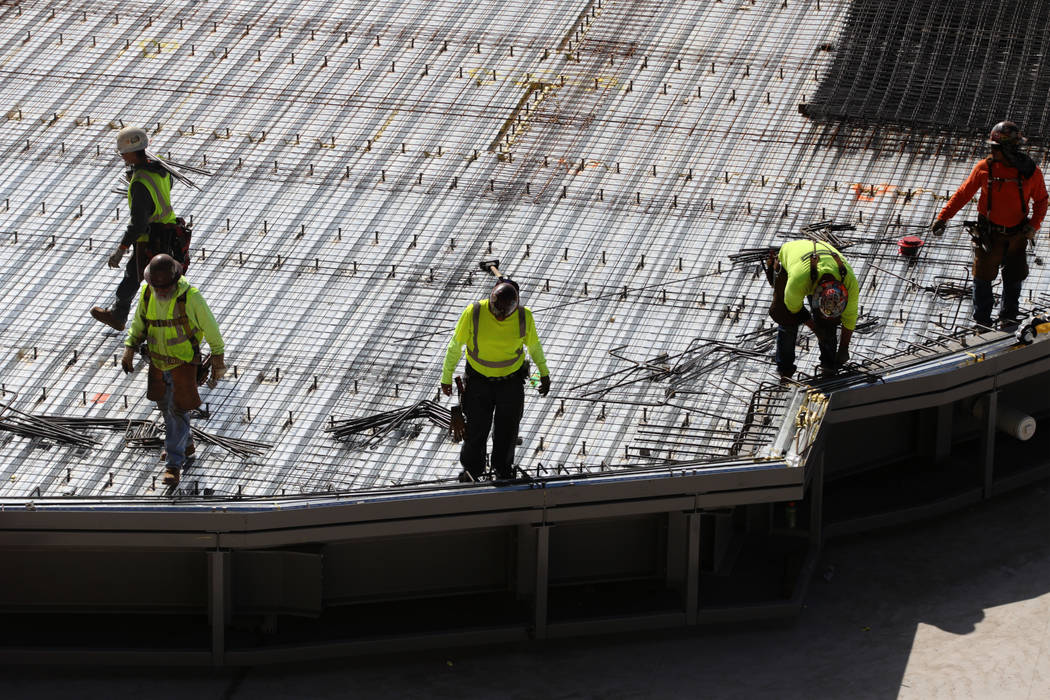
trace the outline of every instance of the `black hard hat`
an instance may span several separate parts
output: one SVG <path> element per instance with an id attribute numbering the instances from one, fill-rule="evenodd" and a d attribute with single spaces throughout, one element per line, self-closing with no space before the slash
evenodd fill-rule
<path id="1" fill-rule="evenodd" d="M 1026 143 L 1027 139 L 1024 138 L 1018 125 L 1011 121 L 1002 121 L 993 126 L 990 132 L 986 143 L 991 146 L 1005 147 L 1016 146 Z"/>
<path id="2" fill-rule="evenodd" d="M 516 285 L 509 281 L 501 281 L 495 285 L 490 294 L 489 303 L 489 307 L 495 315 L 505 318 L 509 316 L 517 309 L 519 300 L 518 291 Z"/>
<path id="3" fill-rule="evenodd" d="M 158 254 L 150 260 L 144 271 L 144 279 L 150 286 L 163 288 L 168 287 L 179 280 L 183 272 L 181 264 L 168 254 Z"/>

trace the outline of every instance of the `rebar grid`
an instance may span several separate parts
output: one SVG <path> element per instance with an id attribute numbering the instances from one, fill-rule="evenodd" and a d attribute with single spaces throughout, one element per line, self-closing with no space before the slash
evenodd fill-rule
<path id="1" fill-rule="evenodd" d="M 1050 18 L 1050 5 L 1012 0 L 993 4 L 970 1 L 946 3 L 888 3 L 871 0 L 857 0 L 851 4 L 844 33 L 837 46 L 835 60 L 813 101 L 804 107 L 806 114 L 819 121 L 840 120 L 942 129 L 973 135 L 986 133 L 991 125 L 1008 117 L 1023 125 L 1028 135 L 1045 139 L 1050 122 L 1045 100 L 1050 86 L 1050 73 L 1042 64 L 1050 43 L 1044 28 Z"/>
<path id="2" fill-rule="evenodd" d="M 3 6 L 0 145 L 7 165 L 0 177 L 0 295 L 0 392 L 24 413 L 143 420 L 154 418 L 141 370 L 127 379 L 117 365 L 123 335 L 103 329 L 86 314 L 91 305 L 109 300 L 119 278 L 103 264 L 128 218 L 112 139 L 122 123 L 148 127 L 155 152 L 212 171 L 199 192 L 175 187 L 174 208 L 194 221 L 194 259 L 187 274 L 215 311 L 228 346 L 229 377 L 203 395 L 209 417 L 196 425 L 211 434 L 274 445 L 246 459 L 203 445 L 184 480 L 184 493 L 253 498 L 454 480 L 459 449 L 436 427 L 391 432 L 365 446 L 342 444 L 326 431 L 335 421 L 376 415 L 434 398 L 444 349 L 461 310 L 490 289 L 476 262 L 493 257 L 523 285 L 524 300 L 533 310 L 555 382 L 551 397 L 527 396 L 518 461 L 528 474 L 592 473 L 686 460 L 748 458 L 773 438 L 785 401 L 772 369 L 768 287 L 756 264 L 733 265 L 731 253 L 779 244 L 815 221 L 850 223 L 848 255 L 861 281 L 866 335 L 857 335 L 855 357 L 874 363 L 967 325 L 968 241 L 954 226 L 943 239 L 928 240 L 916 265 L 896 257 L 896 239 L 929 221 L 970 168 L 975 145 L 947 136 L 814 126 L 798 114 L 831 64 L 846 16 L 847 2 L 533 2 L 386 2 L 85 5 Z M 158 497 L 156 454 L 125 449 L 122 436 L 94 430 L 95 448 L 72 447 L 0 433 L 0 496 Z M 799 357 L 804 371 L 816 364 L 815 345 Z M 1036 266 L 1028 287 L 1037 289 L 1044 273 Z"/>

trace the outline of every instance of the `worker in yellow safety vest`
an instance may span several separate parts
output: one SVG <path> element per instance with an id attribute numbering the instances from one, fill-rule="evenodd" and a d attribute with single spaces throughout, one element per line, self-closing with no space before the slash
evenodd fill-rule
<path id="1" fill-rule="evenodd" d="M 524 405 L 524 385 L 530 374 L 529 363 L 525 358 L 524 349 L 536 364 L 540 375 L 539 394 L 546 397 L 550 388 L 550 377 L 531 311 L 520 304 L 517 284 L 504 278 L 495 285 L 488 299 L 474 302 L 462 312 L 446 352 L 441 378 L 441 390 L 447 396 L 451 396 L 453 374 L 466 346 L 466 385 L 462 401 L 466 424 L 466 432 L 459 460 L 464 469 L 459 478 L 463 482 L 477 481 L 485 470 L 486 445 L 490 428 L 492 432 L 491 468 L 497 479 L 514 479 L 514 453 Z"/>
<path id="2" fill-rule="evenodd" d="M 149 141 L 147 131 L 138 127 L 126 127 L 117 134 L 117 148 L 129 170 L 127 197 L 131 220 L 118 246 L 108 257 L 108 267 L 118 268 L 126 252 L 131 249 L 132 253 L 125 267 L 124 274 L 117 288 L 114 301 L 108 309 L 97 305 L 90 310 L 93 318 L 119 331 L 124 330 L 131 304 L 139 288 L 145 266 L 155 254 L 174 253 L 180 258 L 176 240 L 181 232 L 170 199 L 172 180 L 170 173 L 156 160 L 148 156 L 146 151 Z M 186 260 L 179 260 L 185 266 Z"/>
<path id="3" fill-rule="evenodd" d="M 135 352 L 142 341 L 146 340 L 149 359 L 147 398 L 156 401 L 165 421 L 165 450 L 163 456 L 167 466 L 163 483 L 173 486 L 177 484 L 186 462 L 195 452 L 188 413 L 202 404 L 198 392 L 198 369 L 201 365 L 200 341 L 206 340 L 211 351 L 209 387 L 213 387 L 225 374 L 224 343 L 215 319 L 203 297 L 183 276 L 181 265 L 168 254 L 154 256 L 144 271 L 145 281 L 125 344 L 122 366 L 126 373 L 134 371 Z"/>

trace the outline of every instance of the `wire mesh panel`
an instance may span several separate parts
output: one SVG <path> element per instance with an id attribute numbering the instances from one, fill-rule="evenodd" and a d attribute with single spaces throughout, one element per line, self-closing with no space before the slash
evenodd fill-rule
<path id="1" fill-rule="evenodd" d="M 516 461 L 528 475 L 583 473 L 754 457 L 775 433 L 786 400 L 772 363 L 773 326 L 766 313 L 771 292 L 751 252 L 848 224 L 836 233 L 862 284 L 861 321 L 852 349 L 856 368 L 876 374 L 880 357 L 929 346 L 969 324 L 969 243 L 955 226 L 912 259 L 898 257 L 896 240 L 928 223 L 973 163 L 974 142 L 874 128 L 848 131 L 814 124 L 799 114 L 837 58 L 848 16 L 846 3 L 568 1 L 537 3 L 389 0 L 356 2 L 40 4 L 2 5 L 0 229 L 0 403 L 0 498 L 158 496 L 157 412 L 145 398 L 145 371 L 125 376 L 118 367 L 124 336 L 93 321 L 87 310 L 110 302 L 120 274 L 104 264 L 128 220 L 114 135 L 122 125 L 143 125 L 157 155 L 213 172 L 194 189 L 176 185 L 172 203 L 195 229 L 189 278 L 213 309 L 226 341 L 229 375 L 203 396 L 197 457 L 180 485 L 183 495 L 261 497 L 454 482 L 461 467 L 440 419 L 452 403 L 436 396 L 445 349 L 462 309 L 487 295 L 493 281 L 477 262 L 495 258 L 522 286 L 523 301 L 533 310 L 554 381 L 550 397 L 528 391 Z M 803 332 L 798 363 L 807 376 L 817 363 L 815 342 Z M 334 429 L 355 418 L 368 428 L 345 441 Z M 1038 289 L 1045 275 L 1036 263 L 1028 288 Z M 92 442 L 62 438 L 72 424 Z"/>
<path id="2" fill-rule="evenodd" d="M 826 46 L 836 58 L 812 100 L 804 105 L 806 115 L 820 122 L 840 120 L 940 129 L 967 134 L 983 133 L 1000 120 L 1010 119 L 1022 125 L 1028 135 L 1045 139 L 1050 128 L 1046 97 L 1050 90 L 1050 73 L 1044 61 L 1050 44 L 1045 28 L 1050 20 L 1050 3 L 1018 0 L 990 3 L 971 0 L 947 3 L 888 3 L 875 0 L 856 0 L 851 3 L 842 37 Z"/>

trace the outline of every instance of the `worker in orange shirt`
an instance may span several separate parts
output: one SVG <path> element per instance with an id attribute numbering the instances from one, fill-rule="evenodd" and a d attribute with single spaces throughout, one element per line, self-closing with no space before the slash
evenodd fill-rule
<path id="1" fill-rule="evenodd" d="M 968 178 L 949 200 L 931 226 L 932 233 L 938 236 L 942 234 L 948 221 L 980 191 L 978 203 L 978 231 L 981 243 L 974 243 L 973 278 L 973 318 L 979 325 L 990 326 L 994 302 L 991 286 L 1001 266 L 1003 282 L 999 323 L 1008 327 L 1016 325 L 1022 284 L 1028 275 L 1026 255 L 1027 242 L 1034 240 L 1047 211 L 1048 197 L 1042 172 L 1035 163 L 1019 146 L 1026 142 L 1015 122 L 1003 121 L 993 126 L 987 141 L 992 154 L 975 165 Z"/>

